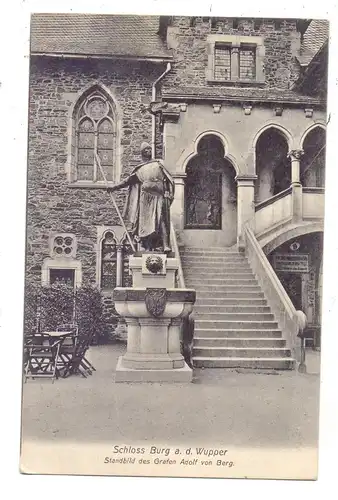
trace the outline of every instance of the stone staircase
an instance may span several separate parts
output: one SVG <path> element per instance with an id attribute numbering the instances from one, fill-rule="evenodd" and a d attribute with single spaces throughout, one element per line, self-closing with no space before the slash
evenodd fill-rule
<path id="1" fill-rule="evenodd" d="M 195 288 L 197 296 L 193 314 L 195 321 L 195 326 L 193 352 L 193 363 L 194 367 L 217 368 L 291 369 L 295 366 L 290 351 L 286 347 L 286 343 L 259 284 L 249 265 L 247 258 L 236 249 L 214 248 L 186 248 L 181 251 L 182 264 L 186 287 Z"/>

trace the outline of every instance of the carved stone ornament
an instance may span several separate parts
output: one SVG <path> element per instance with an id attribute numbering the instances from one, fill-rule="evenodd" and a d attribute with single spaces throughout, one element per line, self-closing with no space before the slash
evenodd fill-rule
<path id="1" fill-rule="evenodd" d="M 151 315 L 155 317 L 159 317 L 163 315 L 166 306 L 167 300 L 167 290 L 164 288 L 147 288 L 145 296 L 145 302 L 147 310 Z"/>
<path id="2" fill-rule="evenodd" d="M 180 116 L 180 112 L 181 110 L 180 105 L 176 104 L 172 103 L 174 104 L 168 104 L 167 107 L 162 110 L 162 117 L 164 121 L 168 121 L 173 123 L 177 122 Z"/>
<path id="3" fill-rule="evenodd" d="M 147 257 L 146 262 L 146 268 L 152 273 L 156 274 L 162 271 L 163 269 L 163 262 L 160 256 L 156 255 L 153 256 L 151 255 Z"/>
<path id="4" fill-rule="evenodd" d="M 304 152 L 304 151 L 300 149 L 298 150 L 292 150 L 288 153 L 288 157 L 291 157 L 291 160 L 300 160 Z"/>
<path id="5" fill-rule="evenodd" d="M 221 113 L 220 112 L 222 105 L 220 104 L 213 104 L 213 109 L 214 113 L 219 114 L 217 113 Z"/>
<path id="6" fill-rule="evenodd" d="M 168 103 L 160 101 L 155 101 L 151 102 L 148 108 L 148 109 L 152 114 L 156 114 L 161 112 L 168 107 Z"/>
<path id="7" fill-rule="evenodd" d="M 252 107 L 252 105 L 250 104 L 244 104 L 243 107 L 245 116 L 246 115 L 251 115 Z"/>
<path id="8" fill-rule="evenodd" d="M 165 275 L 166 271 L 167 255 L 160 253 L 141 253 L 142 261 L 142 275 Z"/>

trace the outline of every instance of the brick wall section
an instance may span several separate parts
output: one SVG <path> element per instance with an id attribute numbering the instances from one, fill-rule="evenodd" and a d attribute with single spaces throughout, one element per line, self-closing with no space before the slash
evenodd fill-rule
<path id="1" fill-rule="evenodd" d="M 105 190 L 101 189 L 69 188 L 65 168 L 67 162 L 69 113 L 73 102 L 69 97 L 82 91 L 88 85 L 99 81 L 111 90 L 123 113 L 121 138 L 122 150 L 122 178 L 126 175 L 141 161 L 140 152 L 140 145 L 143 140 L 151 141 L 151 115 L 146 109 L 151 100 L 151 84 L 164 70 L 163 65 L 147 63 L 130 63 L 114 61 L 71 61 L 48 58 L 33 59 L 31 64 L 29 116 L 29 151 L 27 207 L 27 279 L 41 281 L 41 265 L 44 258 L 49 256 L 48 239 L 51 232 L 70 232 L 76 235 L 78 242 L 77 258 L 82 260 L 83 282 L 95 282 L 96 258 L 95 246 L 97 237 L 96 226 L 103 225 L 113 225 L 119 223 L 116 213 Z M 126 189 L 115 194 L 122 210 Z"/>
<path id="2" fill-rule="evenodd" d="M 233 19 L 220 17 L 213 28 L 209 18 L 196 17 L 194 27 L 190 25 L 190 17 L 174 16 L 168 29 L 168 46 L 173 49 L 174 60 L 173 71 L 166 76 L 165 87 L 200 86 L 207 86 L 205 71 L 208 62 L 207 57 L 206 39 L 209 34 L 220 34 L 245 36 L 264 36 L 265 54 L 265 87 L 289 88 L 291 84 L 298 76 L 299 68 L 294 58 L 295 50 L 300 44 L 300 35 L 296 31 L 296 20 L 282 20 L 281 25 L 276 24 L 276 20 L 263 20 L 258 30 L 254 28 L 254 23 L 252 19 L 238 19 L 238 28 L 233 29 Z M 216 86 L 223 86 L 218 81 Z"/>

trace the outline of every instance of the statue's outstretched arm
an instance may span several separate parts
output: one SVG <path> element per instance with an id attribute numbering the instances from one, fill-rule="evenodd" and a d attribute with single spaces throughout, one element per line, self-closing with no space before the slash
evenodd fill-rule
<path id="1" fill-rule="evenodd" d="M 136 176 L 133 175 L 129 176 L 124 180 L 117 184 L 108 188 L 108 192 L 112 192 L 126 187 L 133 183 L 135 181 L 135 177 Z"/>

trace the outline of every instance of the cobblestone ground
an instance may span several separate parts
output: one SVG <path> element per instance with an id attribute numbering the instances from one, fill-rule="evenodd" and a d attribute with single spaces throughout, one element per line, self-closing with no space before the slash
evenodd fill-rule
<path id="1" fill-rule="evenodd" d="M 23 387 L 22 433 L 23 439 L 62 441 L 67 439 L 79 441 L 102 441 L 130 443 L 141 441 L 164 442 L 168 444 L 231 445 L 239 446 L 290 447 L 316 446 L 318 433 L 319 381 L 319 353 L 310 352 L 308 358 L 308 374 L 300 374 L 295 371 L 277 372 L 267 372 L 215 369 L 196 370 L 192 384 L 114 384 L 114 371 L 118 357 L 126 350 L 123 345 L 91 347 L 89 358 L 98 370 L 86 379 L 79 375 L 57 380 L 52 385 L 51 380 L 28 380 Z"/>

